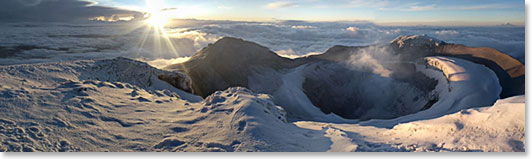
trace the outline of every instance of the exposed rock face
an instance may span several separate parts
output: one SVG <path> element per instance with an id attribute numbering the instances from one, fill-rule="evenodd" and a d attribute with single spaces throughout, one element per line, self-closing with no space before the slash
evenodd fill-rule
<path id="1" fill-rule="evenodd" d="M 293 60 L 281 57 L 266 48 L 255 43 L 233 38 L 224 38 L 198 52 L 187 62 L 166 67 L 166 69 L 174 69 L 186 73 L 192 81 L 191 88 L 195 94 L 205 97 L 216 91 L 238 86 L 249 88 L 249 77 L 266 71 L 262 76 L 283 74 L 283 72 L 299 66 L 306 65 L 303 75 L 304 81 L 301 87 L 312 103 L 326 113 L 332 112 L 345 118 L 360 119 L 370 119 L 376 116 L 381 119 L 387 119 L 427 109 L 439 99 L 427 93 L 434 88 L 438 82 L 417 71 L 413 62 L 428 56 L 450 56 L 460 58 L 484 65 L 495 72 L 503 89 L 501 98 L 507 97 L 524 93 L 524 65 L 511 57 L 494 49 L 470 47 L 456 44 L 451 44 L 423 35 L 402 36 L 385 45 L 359 46 L 355 47 L 345 46 L 334 46 L 322 54 L 299 58 Z M 389 104 L 369 99 L 371 96 L 359 94 L 367 93 L 364 89 L 355 89 L 357 84 L 369 85 L 376 75 L 382 80 L 394 83 L 384 90 L 397 90 L 390 93 L 383 93 L 392 104 L 391 111 L 398 110 L 403 110 L 403 112 L 366 116 L 373 108 Z M 364 66 L 354 71 L 349 64 L 367 62 L 363 58 L 355 55 L 377 52 L 384 52 L 391 55 L 397 59 L 373 59 L 380 63 L 379 67 L 389 72 L 381 74 Z M 269 81 L 260 81 L 274 87 L 279 87 L 283 82 L 271 76 Z M 276 88 L 257 87 L 255 91 L 267 93 L 275 92 Z M 403 90 L 408 90 L 410 94 L 418 94 L 418 96 L 405 96 Z M 353 57 L 363 59 L 358 61 L 353 62 Z M 405 105 L 413 105 L 408 108 L 399 108 Z M 177 86 L 181 82 L 174 82 Z"/>
<path id="2" fill-rule="evenodd" d="M 192 88 L 192 83 L 190 78 L 185 74 L 178 72 L 167 72 L 157 76 L 159 79 L 164 81 L 168 83 L 177 88 L 190 93 L 194 93 L 193 89 Z"/>

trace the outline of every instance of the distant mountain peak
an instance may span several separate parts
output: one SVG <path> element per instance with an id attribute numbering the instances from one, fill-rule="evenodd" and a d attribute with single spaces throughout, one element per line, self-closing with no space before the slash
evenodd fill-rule
<path id="1" fill-rule="evenodd" d="M 505 27 L 518 27 L 518 25 L 516 25 L 512 24 L 508 22 L 503 24 L 498 25 L 496 26 Z"/>

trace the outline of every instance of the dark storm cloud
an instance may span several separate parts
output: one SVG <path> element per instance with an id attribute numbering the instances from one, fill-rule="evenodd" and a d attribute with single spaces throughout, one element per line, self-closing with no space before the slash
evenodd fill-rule
<path id="1" fill-rule="evenodd" d="M 134 17 L 142 17 L 142 13 L 135 11 L 121 9 L 112 7 L 98 6 L 93 2 L 81 0 L 0 0 L 0 22 L 79 22 L 88 21 L 89 18 L 101 16 L 110 17 L 121 15 L 123 16 L 128 15 Z"/>

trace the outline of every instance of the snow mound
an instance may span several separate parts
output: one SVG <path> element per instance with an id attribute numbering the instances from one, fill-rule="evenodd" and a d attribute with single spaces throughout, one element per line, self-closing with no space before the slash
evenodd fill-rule
<path id="1" fill-rule="evenodd" d="M 312 133 L 300 130 L 286 121 L 284 110 L 271 101 L 271 96 L 264 94 L 258 94 L 244 88 L 231 88 L 225 91 L 218 91 L 200 102 L 190 102 L 200 97 L 181 91 L 180 92 L 168 84 L 157 79 L 156 71 L 137 62 L 128 63 L 128 59 L 93 60 L 60 63 L 5 66 L 0 66 L 0 75 L 4 80 L 0 86 L 0 151 L 156 151 L 318 151 L 327 145 L 297 143 L 293 140 L 290 145 L 283 142 L 291 139 L 306 140 L 304 134 Z M 118 71 L 128 68 L 131 73 L 122 75 Z M 293 136 L 295 132 L 300 135 Z"/>
<path id="2" fill-rule="evenodd" d="M 168 138 L 178 138 L 186 144 L 178 146 L 172 146 L 161 149 L 164 151 L 316 151 L 325 146 L 318 143 L 310 144 L 299 143 L 296 141 L 304 141 L 309 139 L 302 134 L 308 134 L 313 132 L 304 132 L 286 121 L 284 111 L 280 106 L 276 106 L 271 100 L 271 96 L 264 94 L 257 94 L 245 88 L 238 87 L 234 87 L 223 91 L 217 91 L 208 97 L 198 105 L 191 105 L 194 110 L 182 114 L 179 119 L 178 123 L 189 125 L 189 130 Z"/>
<path id="3" fill-rule="evenodd" d="M 397 125 L 391 131 L 396 132 L 397 135 L 402 136 L 404 140 L 411 140 L 411 142 L 438 142 L 441 151 L 508 151 L 525 152 L 525 100 L 524 96 L 517 96 L 497 101 L 493 106 L 480 108 L 466 109 L 456 113 L 448 115 L 432 120 L 420 121 Z M 416 134 L 414 138 L 410 134 Z"/>
<path id="4" fill-rule="evenodd" d="M 166 89 L 183 96 L 183 98 L 194 102 L 201 101 L 200 97 L 191 95 L 185 92 L 190 90 L 190 80 L 185 74 L 178 72 L 166 71 L 157 69 L 145 63 L 125 58 L 119 58 L 99 60 L 87 60 L 68 62 L 41 64 L 12 65 L 1 67 L 0 71 L 10 76 L 5 78 L 17 78 L 34 87 L 45 86 L 56 86 L 65 82 L 73 81 L 90 80 L 127 83 L 133 85 L 146 89 L 153 90 L 161 90 Z M 158 78 L 163 76 L 168 83 Z"/>

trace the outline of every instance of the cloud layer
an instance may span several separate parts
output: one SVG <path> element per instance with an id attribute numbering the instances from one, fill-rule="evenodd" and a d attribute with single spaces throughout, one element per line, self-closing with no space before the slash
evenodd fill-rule
<path id="1" fill-rule="evenodd" d="M 0 3 L 0 22 L 82 22 L 94 17 L 115 17 L 120 16 L 143 17 L 142 13 L 135 11 L 125 10 L 111 7 L 97 6 L 95 2 L 80 0 L 2 0 Z"/>
<path id="2" fill-rule="evenodd" d="M 19 24 L 0 24 L 0 50 L 7 50 L 0 54 L 0 64 L 8 64 L 34 62 L 59 61 L 90 58 L 107 58 L 119 56 L 124 56 L 146 60 L 168 59 L 164 61 L 155 61 L 158 65 L 175 62 L 180 57 L 189 57 L 201 49 L 225 36 L 235 37 L 255 42 L 267 47 L 283 56 L 293 58 L 310 54 L 322 53 L 335 45 L 358 46 L 388 43 L 400 35 L 425 34 L 450 43 L 456 43 L 479 47 L 491 47 L 506 53 L 524 62 L 525 52 L 525 27 L 447 27 L 425 26 L 380 26 L 366 21 L 354 22 L 316 22 L 294 21 L 281 21 L 264 23 L 258 22 L 205 21 L 189 20 L 188 22 L 183 21 L 179 26 L 166 28 L 168 40 L 174 47 L 176 52 L 171 51 L 166 45 L 164 40 L 160 39 L 151 31 L 146 31 L 146 28 L 136 26 L 132 24 L 102 24 L 80 25 L 29 23 Z"/>
<path id="3" fill-rule="evenodd" d="M 214 24 L 189 28 L 188 31 L 193 31 L 201 33 L 206 33 L 205 35 L 222 37 L 227 36 L 237 37 L 256 42 L 280 53 L 288 53 L 288 55 L 304 55 L 309 53 L 322 52 L 336 45 L 357 46 L 383 43 L 387 43 L 399 36 L 405 35 L 424 34 L 434 37 L 447 42 L 463 44 L 478 47 L 492 47 L 500 50 L 524 61 L 525 43 L 525 31 L 524 27 L 507 27 L 503 26 L 485 27 L 450 27 L 428 26 L 381 26 L 368 22 L 363 21 L 355 22 L 316 22 L 294 21 L 280 21 L 271 23 L 252 23 L 238 22 L 219 24 Z"/>

